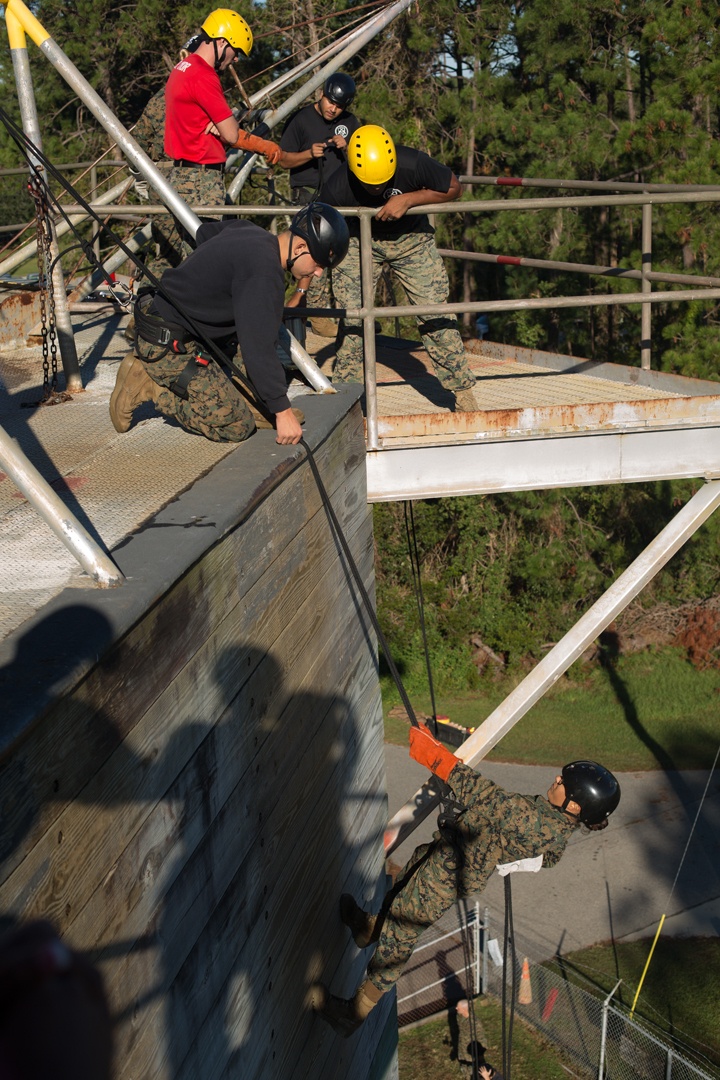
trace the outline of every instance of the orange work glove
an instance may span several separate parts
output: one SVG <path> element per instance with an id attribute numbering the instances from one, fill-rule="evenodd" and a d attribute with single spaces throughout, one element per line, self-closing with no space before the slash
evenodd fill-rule
<path id="1" fill-rule="evenodd" d="M 426 725 L 421 725 L 411 727 L 409 736 L 410 748 L 410 756 L 420 764 L 425 766 L 446 783 L 454 768 L 460 760 L 435 739 Z"/>
<path id="2" fill-rule="evenodd" d="M 269 165 L 273 165 L 277 163 L 281 155 L 281 151 L 278 144 L 258 137 L 248 133 L 240 129 L 236 141 L 231 145 L 235 148 L 263 155 Z"/>

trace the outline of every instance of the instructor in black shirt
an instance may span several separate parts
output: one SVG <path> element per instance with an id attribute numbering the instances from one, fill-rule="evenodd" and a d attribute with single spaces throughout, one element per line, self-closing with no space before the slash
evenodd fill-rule
<path id="1" fill-rule="evenodd" d="M 320 183 L 324 182 L 345 163 L 345 151 L 349 138 L 360 125 L 358 118 L 347 111 L 355 96 L 355 83 L 351 77 L 343 73 L 335 73 L 326 80 L 321 98 L 316 103 L 304 107 L 292 115 L 285 127 L 280 142 L 282 166 L 290 169 L 290 183 L 293 202 L 297 205 L 305 205 L 314 198 Z"/>

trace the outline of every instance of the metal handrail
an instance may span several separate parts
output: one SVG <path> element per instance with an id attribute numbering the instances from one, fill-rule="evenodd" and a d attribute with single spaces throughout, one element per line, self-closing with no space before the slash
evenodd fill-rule
<path id="1" fill-rule="evenodd" d="M 652 271 L 652 209 L 654 205 L 679 204 L 687 205 L 720 202 L 720 187 L 704 186 L 689 190 L 649 191 L 642 189 L 620 194 L 510 199 L 469 200 L 412 208 L 407 214 L 488 213 L 502 211 L 540 211 L 570 208 L 620 206 L 640 207 L 642 212 L 642 269 L 614 267 L 486 253 L 440 249 L 440 253 L 447 257 L 583 274 L 642 283 L 640 292 L 615 292 L 602 294 L 542 297 L 419 305 L 396 305 L 388 307 L 375 306 L 372 286 L 371 221 L 376 211 L 372 208 L 340 208 L 343 215 L 360 218 L 360 248 L 362 295 L 371 298 L 358 309 L 346 309 L 345 316 L 362 320 L 365 360 L 367 450 L 379 450 L 374 323 L 376 318 L 397 318 L 405 316 L 501 312 L 641 304 L 641 368 L 648 371 L 651 366 L 651 304 L 720 299 L 720 277 Z M 231 206 L 220 207 L 194 206 L 194 213 L 232 216 L 286 216 L 289 209 L 272 206 Z M 150 216 L 167 212 L 163 205 L 144 205 L 137 215 Z M 128 216 L 129 208 L 104 204 L 103 214 Z M 685 285 L 686 289 L 652 291 L 653 283 Z"/>
<path id="2" fill-rule="evenodd" d="M 98 159 L 91 161 L 73 162 L 55 165 L 56 171 L 63 172 L 73 171 L 77 169 L 88 169 L 93 167 L 106 168 L 118 168 L 126 165 L 125 161 L 121 159 Z M 27 166 L 23 167 L 0 168 L 0 177 L 15 175 L 21 175 L 28 176 L 28 171 Z"/>

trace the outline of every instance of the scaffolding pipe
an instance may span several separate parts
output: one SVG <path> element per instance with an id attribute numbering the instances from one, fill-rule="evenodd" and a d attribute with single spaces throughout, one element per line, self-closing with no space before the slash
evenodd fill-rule
<path id="1" fill-rule="evenodd" d="M 7 20 L 14 17 L 62 77 L 95 117 L 130 163 L 146 179 L 150 182 L 166 206 L 194 238 L 201 221 L 177 193 L 159 169 L 141 149 L 124 126 L 119 121 L 59 46 L 21 0 L 7 0 L 5 11 Z"/>
<path id="2" fill-rule="evenodd" d="M 489 177 L 473 175 L 459 176 L 460 183 L 465 184 L 484 186 L 537 188 L 551 188 L 627 192 L 648 192 L 652 193 L 695 192 L 718 190 L 719 185 L 693 185 L 606 181 L 584 181 L 572 179 L 497 177 Z"/>
<path id="3" fill-rule="evenodd" d="M 72 553 L 83 569 L 99 586 L 108 587 L 119 585 L 125 578 L 111 559 L 102 549 L 65 505 L 38 471 L 19 449 L 4 429 L 0 426 L 0 465 L 39 515 L 68 550 Z"/>
<path id="4" fill-rule="evenodd" d="M 54 326 L 57 336 L 66 387 L 69 392 L 81 392 L 83 387 L 69 309 L 57 237 L 53 220 L 48 214 L 45 226 L 49 232 L 49 249 L 45 257 L 49 262 L 44 271 L 48 292 L 52 294 L 54 314 Z M 11 53 L 23 130 L 41 153 L 41 137 L 24 32 L 7 6 L 6 15 Z M 32 155 L 29 162 L 31 176 L 39 174 L 43 178 L 32 182 L 46 183 L 42 164 L 37 156 Z M 42 280 L 43 274 L 41 263 L 42 253 L 38 253 L 38 268 Z"/>
<path id="5" fill-rule="evenodd" d="M 365 406 L 366 415 L 367 447 L 369 451 L 379 450 L 377 390 L 375 338 L 374 329 L 374 319 L 372 308 L 374 298 L 371 217 L 363 214 L 360 219 L 360 262 L 363 338 L 364 352 Z"/>
<path id="6" fill-rule="evenodd" d="M 642 212 L 641 243 L 642 259 L 642 293 L 649 297 L 652 291 L 652 281 L 648 275 L 652 272 L 652 205 L 643 205 Z M 652 308 L 651 302 L 645 302 L 641 310 L 641 368 L 646 371 L 651 369 Z"/>
<path id="7" fill-rule="evenodd" d="M 369 19 L 364 21 L 362 25 L 351 31 L 334 42 L 327 45 L 317 53 L 303 61 L 290 71 L 283 74 L 267 86 L 248 96 L 251 108 L 258 108 L 262 102 L 299 79 L 307 70 L 315 67 L 326 59 L 334 56 L 348 44 L 362 34 L 366 27 L 378 19 L 380 15 L 376 14 Z M 244 156 L 246 152 L 241 150 L 231 150 L 226 159 L 226 169 L 232 168 L 238 159 Z M 280 120 L 274 119 L 273 123 L 268 126 L 273 126 Z"/>
<path id="8" fill-rule="evenodd" d="M 629 604 L 720 505 L 720 479 L 707 481 L 658 535 L 523 680 L 485 720 L 455 753 L 467 765 L 477 764 L 557 681 L 599 635 Z M 388 824 L 384 839 L 386 856 L 391 854 L 435 808 L 441 800 L 437 780 L 433 776 L 394 816 Z"/>
<path id="9" fill-rule="evenodd" d="M 628 268 L 603 266 L 598 264 L 585 264 L 525 257 L 511 256 L 452 249 L 438 248 L 438 253 L 443 257 L 494 264 L 600 276 L 623 280 L 632 280 L 720 287 L 720 277 L 690 275 L 636 270 Z"/>
<path id="10" fill-rule="evenodd" d="M 413 0 L 396 0 L 396 2 L 370 21 L 353 40 L 317 71 L 292 95 L 275 110 L 271 111 L 263 120 L 271 129 L 278 123 L 289 115 L 315 90 L 322 86 L 326 78 L 356 54 L 360 49 L 398 16 L 409 7 Z M 231 201 L 235 202 L 252 169 L 256 155 L 250 155 L 229 186 L 228 195 Z"/>

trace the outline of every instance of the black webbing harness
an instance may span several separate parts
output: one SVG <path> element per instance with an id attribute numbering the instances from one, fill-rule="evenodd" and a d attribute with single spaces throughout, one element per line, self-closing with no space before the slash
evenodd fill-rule
<path id="1" fill-rule="evenodd" d="M 135 331 L 135 351 L 139 358 L 147 363 L 154 363 L 162 359 L 169 353 L 177 355 L 188 355 L 186 346 L 195 340 L 191 333 L 180 325 L 167 322 L 152 311 L 155 290 L 150 287 L 143 287 L 139 292 L 134 305 Z M 212 360 L 211 355 L 196 346 L 192 350 L 185 367 L 168 387 L 174 394 L 184 400 L 188 399 L 188 388 L 193 378 L 201 371 L 207 369 Z M 143 351 L 141 343 L 149 344 L 161 349 L 160 353 Z"/>

